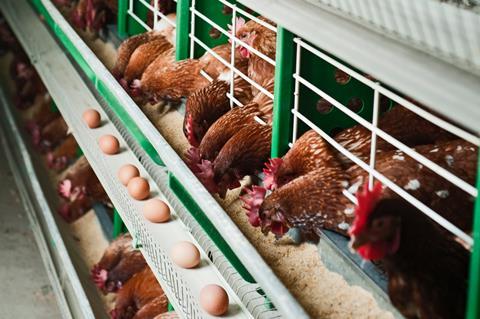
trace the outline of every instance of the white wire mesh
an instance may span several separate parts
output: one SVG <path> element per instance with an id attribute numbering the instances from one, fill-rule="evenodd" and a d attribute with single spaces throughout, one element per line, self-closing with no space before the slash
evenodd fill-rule
<path id="1" fill-rule="evenodd" d="M 234 4 L 224 0 L 214 0 L 221 3 L 225 6 L 231 9 L 231 31 L 225 29 L 201 12 L 196 7 L 196 1 L 192 0 L 190 9 L 191 15 L 190 46 L 190 58 L 195 57 L 195 46 L 197 45 L 220 61 L 222 64 L 230 70 L 230 89 L 226 96 L 230 99 L 231 105 L 242 106 L 244 105 L 234 97 L 234 91 L 235 89 L 233 80 L 237 75 L 271 99 L 274 100 L 274 95 L 261 85 L 253 80 L 247 75 L 240 71 L 235 65 L 235 55 L 237 46 L 242 46 L 248 49 L 250 53 L 259 57 L 274 67 L 276 64 L 275 60 L 252 47 L 248 44 L 236 37 L 237 25 L 237 17 L 245 17 L 249 20 L 253 20 L 268 29 L 275 32 L 277 31 L 276 27 L 269 24 Z M 228 38 L 231 43 L 231 57 L 229 62 L 225 60 L 214 51 L 196 35 L 196 27 L 195 23 L 197 17 L 212 27 Z M 210 81 L 214 80 L 205 72 L 200 73 Z"/>
<path id="2" fill-rule="evenodd" d="M 407 192 L 403 187 L 394 183 L 375 169 L 376 140 L 378 136 L 396 148 L 461 189 L 472 197 L 478 197 L 476 188 L 447 170 L 423 156 L 377 127 L 379 112 L 379 101 L 380 95 L 385 96 L 421 117 L 449 132 L 477 146 L 480 145 L 480 138 L 432 114 L 400 96 L 389 89 L 361 74 L 313 47 L 299 38 L 295 38 L 297 66 L 293 77 L 295 81 L 294 104 L 292 109 L 293 117 L 293 144 L 298 136 L 298 129 L 299 121 L 316 131 L 320 135 L 337 150 L 360 167 L 369 173 L 369 183 L 371 187 L 375 178 L 417 208 L 463 241 L 470 247 L 473 243 L 473 238 L 467 234 Z M 337 142 L 326 132 L 319 127 L 299 110 L 299 103 L 300 86 L 304 86 L 372 132 L 369 164 L 365 163 Z M 372 89 L 374 94 L 373 105 L 373 115 L 371 121 L 367 121 L 321 89 L 317 87 L 302 76 L 300 59 L 302 55 L 302 50 L 309 51 L 317 57 L 344 72 Z M 354 198 L 346 189 L 343 194 L 355 203 Z"/>
<path id="3" fill-rule="evenodd" d="M 415 47 L 437 57 L 470 71 L 480 74 L 480 8 L 471 1 L 463 1 L 463 3 L 471 3 L 471 5 L 454 5 L 445 1 L 435 0 L 405 0 L 401 1 L 391 0 L 373 0 L 367 1 L 345 0 L 308 0 L 308 1 L 326 9 L 334 12 L 377 31 Z"/>
<path id="4" fill-rule="evenodd" d="M 127 13 L 130 16 L 137 22 L 147 31 L 157 30 L 159 26 L 159 22 L 160 20 L 164 21 L 175 28 L 176 26 L 176 21 L 168 17 L 160 11 L 159 6 L 159 1 L 152 1 L 153 5 L 144 0 L 129 0 L 129 3 Z M 139 3 L 143 6 L 146 7 L 149 12 L 152 16 L 153 20 L 153 25 L 149 26 L 136 12 L 134 5 L 135 3 Z M 173 0 L 176 2 L 178 0 Z"/>

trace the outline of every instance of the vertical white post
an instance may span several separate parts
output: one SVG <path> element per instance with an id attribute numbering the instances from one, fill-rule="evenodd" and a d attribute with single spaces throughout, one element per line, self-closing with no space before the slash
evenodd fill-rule
<path id="1" fill-rule="evenodd" d="M 295 77 L 294 101 L 294 111 L 293 115 L 292 144 L 296 142 L 297 137 L 298 123 L 298 119 L 297 114 L 299 106 L 299 93 L 300 85 L 299 81 L 297 77 Z M 296 62 L 295 75 L 300 76 L 301 54 L 301 43 L 299 38 L 296 38 L 295 41 L 297 45 L 296 50 Z"/>
<path id="2" fill-rule="evenodd" d="M 230 35 L 231 43 L 231 59 L 230 63 L 232 67 L 230 69 L 230 107 L 233 108 L 234 106 L 233 100 L 234 96 L 234 82 L 235 74 L 234 70 L 235 66 L 236 42 L 236 24 L 237 8 L 235 4 L 233 7 L 232 5 L 232 30 Z"/>
<path id="3" fill-rule="evenodd" d="M 159 0 L 154 0 L 154 9 L 153 16 L 154 20 L 153 21 L 153 30 L 157 30 L 158 21 L 158 17 L 157 13 L 159 12 Z"/>
<path id="4" fill-rule="evenodd" d="M 129 6 L 128 11 L 132 16 L 133 14 L 133 0 L 129 0 Z"/>
<path id="5" fill-rule="evenodd" d="M 195 15 L 194 11 L 196 6 L 196 1 L 194 0 L 192 0 L 191 5 L 191 27 L 190 34 L 191 32 L 190 41 L 190 58 L 194 58 L 195 40 L 194 42 L 195 32 Z"/>
<path id="6" fill-rule="evenodd" d="M 374 128 L 377 128 L 378 123 L 379 107 L 379 102 L 380 94 L 377 88 L 375 88 L 374 93 L 373 115 L 372 116 L 372 124 Z M 373 171 L 375 167 L 376 150 L 377 142 L 377 135 L 375 131 L 372 131 L 371 137 L 371 141 L 370 158 L 369 165 L 371 169 L 371 171 Z M 368 185 L 369 189 L 373 189 L 373 184 L 374 178 L 371 172 L 369 172 L 369 178 Z M 377 81 L 376 85 L 379 86 L 379 84 Z"/>

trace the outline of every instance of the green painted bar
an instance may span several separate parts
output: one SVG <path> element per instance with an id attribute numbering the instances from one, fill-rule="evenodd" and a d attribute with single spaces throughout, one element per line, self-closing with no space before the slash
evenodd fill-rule
<path id="1" fill-rule="evenodd" d="M 122 234 L 126 232 L 125 230 L 126 228 L 121 218 L 116 209 L 114 209 L 113 218 L 113 238 L 115 238 Z"/>
<path id="2" fill-rule="evenodd" d="M 117 25 L 117 31 L 120 36 L 121 37 L 125 37 L 128 35 L 127 30 L 127 16 L 128 4 L 128 0 L 119 0 L 118 3 Z"/>
<path id="3" fill-rule="evenodd" d="M 479 319 L 480 317 L 480 246 L 480 197 L 477 197 L 475 205 L 474 216 L 474 228 L 473 237 L 474 241 L 473 252 L 471 256 L 470 273 L 469 280 L 468 303 L 466 319 Z M 477 189 L 480 190 L 480 177 L 478 173 L 480 170 L 480 156 L 479 161 L 477 173 Z"/>
<path id="4" fill-rule="evenodd" d="M 274 113 L 272 135 L 272 142 L 271 157 L 281 157 L 287 151 L 288 147 L 289 138 L 291 130 L 291 108 L 293 104 L 293 96 L 294 82 L 292 77 L 294 68 L 294 49 L 293 34 L 282 27 L 277 27 L 277 45 L 275 78 L 274 97 Z"/>
<path id="5" fill-rule="evenodd" d="M 177 0 L 176 12 L 177 16 L 176 21 L 176 60 L 181 60 L 185 59 L 189 57 L 189 43 L 190 21 L 190 16 L 189 12 L 190 4 L 190 0 Z"/>

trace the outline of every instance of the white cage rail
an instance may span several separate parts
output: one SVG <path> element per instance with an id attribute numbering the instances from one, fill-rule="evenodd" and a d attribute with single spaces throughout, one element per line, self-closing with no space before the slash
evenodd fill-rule
<path id="1" fill-rule="evenodd" d="M 159 1 L 154 1 L 153 6 L 149 3 L 144 0 L 129 0 L 129 4 L 127 14 L 133 18 L 137 22 L 147 31 L 157 30 L 159 25 L 160 20 L 164 21 L 170 25 L 175 28 L 176 26 L 176 21 L 168 17 L 163 13 L 159 9 Z M 153 28 L 151 27 L 135 13 L 134 6 L 135 1 L 142 4 L 144 6 L 152 13 L 153 19 Z M 173 0 L 176 2 L 178 0 Z"/>
<path id="2" fill-rule="evenodd" d="M 277 31 L 276 27 L 265 22 L 237 6 L 224 0 L 217 0 L 232 10 L 231 30 L 226 30 L 196 9 L 196 1 L 192 0 L 190 11 L 191 13 L 190 50 L 190 57 L 193 58 L 195 53 L 195 43 L 207 52 L 212 55 L 230 70 L 230 91 L 227 95 L 231 101 L 231 105 L 244 106 L 234 96 L 234 81 L 235 76 L 239 76 L 268 97 L 273 100 L 275 96 L 260 84 L 255 82 L 242 72 L 235 66 L 235 56 L 237 46 L 242 46 L 246 48 L 251 52 L 275 67 L 276 61 L 272 59 L 243 41 L 236 36 L 237 26 L 237 19 L 240 15 L 252 20 L 274 32 Z M 216 53 L 197 37 L 195 35 L 195 26 L 196 16 L 204 21 L 227 37 L 228 37 L 231 44 L 231 58 L 228 62 Z M 206 77 L 209 81 L 212 81 L 211 77 L 203 71 L 202 75 Z"/>
<path id="3" fill-rule="evenodd" d="M 295 81 L 294 104 L 292 109 L 293 117 L 293 129 L 292 144 L 296 141 L 298 134 L 298 125 L 300 120 L 320 135 L 337 150 L 360 167 L 369 173 L 369 185 L 371 186 L 375 178 L 416 207 L 426 215 L 459 238 L 467 245 L 471 247 L 473 243 L 472 237 L 444 218 L 410 194 L 401 186 L 396 184 L 375 169 L 376 138 L 379 137 L 391 144 L 396 148 L 437 174 L 446 179 L 472 197 L 478 197 L 476 188 L 420 154 L 377 127 L 379 111 L 379 98 L 381 94 L 425 119 L 462 139 L 466 140 L 476 146 L 480 145 L 480 138 L 430 113 L 378 83 L 373 81 L 361 74 L 318 50 L 299 38 L 295 38 L 296 48 L 296 68 L 293 77 Z M 300 84 L 309 89 L 357 122 L 372 132 L 372 139 L 369 164 L 364 162 L 338 143 L 326 132 L 320 128 L 299 111 Z M 373 115 L 371 121 L 367 121 L 331 96 L 301 76 L 301 56 L 302 50 L 306 50 L 328 63 L 371 88 L 374 92 Z M 344 193 L 350 200 L 355 201 L 354 196 L 345 189 Z"/>

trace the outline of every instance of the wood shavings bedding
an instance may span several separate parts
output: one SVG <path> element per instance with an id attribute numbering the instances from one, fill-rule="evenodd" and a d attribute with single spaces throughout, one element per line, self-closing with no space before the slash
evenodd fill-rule
<path id="1" fill-rule="evenodd" d="M 359 287 L 350 285 L 338 274 L 327 270 L 321 260 L 315 245 L 307 243 L 296 245 L 286 240 L 276 241 L 273 235 L 265 237 L 258 228 L 253 228 L 249 223 L 239 198 L 240 188 L 228 193 L 225 200 L 217 199 L 228 214 L 283 282 L 302 305 L 311 317 L 333 319 L 393 318 L 392 314 L 381 309 L 370 293 Z M 183 117 L 179 112 L 164 105 L 148 105 L 141 106 L 142 110 L 179 155 L 183 156 L 189 145 L 182 131 Z M 116 55 L 111 45 L 101 45 L 98 39 L 90 46 L 94 52 L 98 52 L 99 58 L 108 57 L 104 60 L 105 65 L 112 66 Z"/>

